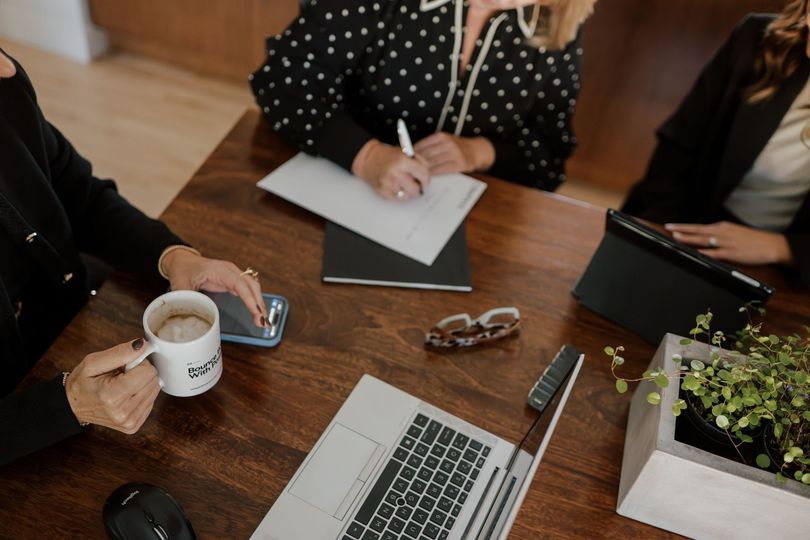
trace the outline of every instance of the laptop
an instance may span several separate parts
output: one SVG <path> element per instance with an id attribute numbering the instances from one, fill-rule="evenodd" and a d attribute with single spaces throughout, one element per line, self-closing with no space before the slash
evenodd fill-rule
<path id="1" fill-rule="evenodd" d="M 584 360 L 584 354 L 565 354 L 563 349 L 532 390 L 533 405 L 543 410 L 518 446 L 509 442 L 368 375 L 364 375 L 253 534 L 251 540 L 487 540 L 506 539 Z"/>
<path id="2" fill-rule="evenodd" d="M 586 270 L 574 286 L 572 292 L 580 304 L 644 338 L 648 342 L 658 344 L 667 332 L 687 336 L 695 324 L 695 316 L 710 310 L 713 314 L 712 331 L 721 330 L 727 335 L 742 329 L 748 321 L 747 315 L 739 309 L 752 302 L 760 306 L 765 304 L 774 291 L 772 287 L 675 241 L 669 237 L 625 214 L 609 208 L 604 237 Z"/>

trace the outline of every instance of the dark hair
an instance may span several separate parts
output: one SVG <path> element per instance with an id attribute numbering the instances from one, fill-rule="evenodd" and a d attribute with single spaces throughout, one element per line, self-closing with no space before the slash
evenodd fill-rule
<path id="1" fill-rule="evenodd" d="M 756 72 L 760 75 L 758 80 L 746 90 L 748 104 L 753 104 L 766 100 L 774 94 L 782 83 L 796 72 L 806 54 L 808 34 L 807 19 L 808 0 L 791 0 L 775 20 L 770 23 L 766 29 L 761 51 L 755 62 Z"/>

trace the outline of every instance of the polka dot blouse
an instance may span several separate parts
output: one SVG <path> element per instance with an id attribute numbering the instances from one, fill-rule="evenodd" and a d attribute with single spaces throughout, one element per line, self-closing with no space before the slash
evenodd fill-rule
<path id="1" fill-rule="evenodd" d="M 578 37 L 562 51 L 549 51 L 528 45 L 526 39 L 531 33 L 522 9 L 498 12 L 485 24 L 464 74 L 458 72 L 468 4 L 461 0 L 312 0 L 284 33 L 267 39 L 267 60 L 250 78 L 252 89 L 267 121 L 283 137 L 309 153 L 326 157 L 349 170 L 356 153 L 372 138 L 396 145 L 396 119 L 404 118 L 415 142 L 439 130 L 464 137 L 487 136 L 496 150 L 496 160 L 488 174 L 547 190 L 554 190 L 564 179 L 564 163 L 576 144 L 570 124 L 579 88 L 580 48 Z"/>

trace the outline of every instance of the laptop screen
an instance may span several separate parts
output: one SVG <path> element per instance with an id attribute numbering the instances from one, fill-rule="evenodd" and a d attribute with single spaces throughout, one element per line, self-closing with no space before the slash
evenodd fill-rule
<path id="1" fill-rule="evenodd" d="M 497 490 L 497 494 L 487 511 L 487 517 L 477 534 L 466 534 L 462 537 L 478 540 L 505 539 L 508 533 L 534 476 L 584 360 L 584 356 L 573 347 L 565 346 L 540 379 L 530 395 L 530 401 L 540 393 L 543 403 L 540 413 L 521 442 L 515 449 L 507 465 Z"/>

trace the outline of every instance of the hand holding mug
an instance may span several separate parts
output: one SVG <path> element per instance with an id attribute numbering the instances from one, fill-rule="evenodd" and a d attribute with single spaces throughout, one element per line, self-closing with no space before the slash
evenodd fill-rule
<path id="1" fill-rule="evenodd" d="M 87 355 L 68 376 L 65 385 L 66 395 L 72 411 L 80 423 L 89 423 L 110 428 L 129 434 L 136 433 L 150 414 L 155 400 L 160 391 L 157 371 L 148 361 L 126 372 L 122 369 L 138 357 L 145 344 L 144 339 L 140 338 L 130 342 L 124 343 L 106 350 Z"/>
<path id="2" fill-rule="evenodd" d="M 172 290 L 204 290 L 212 292 L 228 292 L 239 297 L 253 316 L 254 324 L 259 327 L 267 327 L 267 313 L 257 272 L 249 269 L 244 272 L 232 262 L 207 258 L 185 249 L 175 249 L 166 254 L 162 262 L 162 266 L 169 279 Z"/>
<path id="3" fill-rule="evenodd" d="M 132 371 L 149 362 L 144 362 L 148 356 L 157 370 L 159 386 L 167 394 L 180 397 L 195 396 L 213 388 L 223 373 L 219 313 L 216 305 L 208 296 L 195 291 L 181 290 L 166 293 L 154 300 L 145 310 L 142 323 L 147 342 L 125 367 L 126 371 Z"/>

